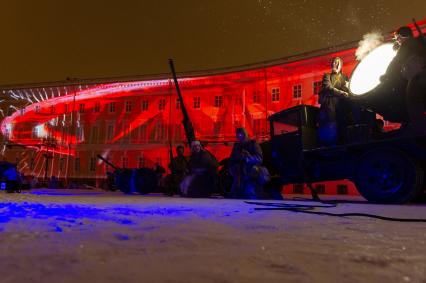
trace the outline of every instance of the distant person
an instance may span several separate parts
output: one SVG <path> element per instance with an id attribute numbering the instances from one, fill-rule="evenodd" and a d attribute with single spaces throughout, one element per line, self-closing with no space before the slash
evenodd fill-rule
<path id="1" fill-rule="evenodd" d="M 261 193 L 262 187 L 259 182 L 259 178 L 263 178 L 266 176 L 259 176 L 266 173 L 262 170 L 267 170 L 262 165 L 263 158 L 262 151 L 258 143 L 253 139 L 249 139 L 247 132 L 244 128 L 237 128 L 236 133 L 237 141 L 234 145 L 229 160 L 229 168 L 230 172 L 233 177 L 233 182 L 231 192 L 231 196 L 234 198 L 255 199 L 259 197 Z"/>
<path id="2" fill-rule="evenodd" d="M 188 197 L 210 197 L 216 188 L 217 178 L 217 171 L 218 163 L 215 157 L 210 153 L 204 149 L 199 141 L 193 141 L 191 144 L 191 154 L 189 162 L 189 175 L 185 177 L 185 178 L 181 184 L 181 195 Z"/>
<path id="3" fill-rule="evenodd" d="M 179 192 L 180 184 L 189 171 L 189 159 L 184 156 L 184 146 L 180 145 L 176 147 L 176 152 L 177 156 L 172 159 L 169 167 L 171 174 L 167 176 L 166 186 L 167 188 L 166 194 L 171 196 Z"/>

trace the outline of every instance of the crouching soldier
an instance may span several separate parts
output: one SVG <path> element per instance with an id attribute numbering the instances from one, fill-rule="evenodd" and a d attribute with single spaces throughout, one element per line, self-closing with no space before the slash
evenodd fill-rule
<path id="1" fill-rule="evenodd" d="M 263 158 L 261 149 L 258 143 L 254 140 L 249 139 L 246 130 L 243 128 L 237 128 L 236 131 L 237 141 L 234 145 L 230 157 L 229 164 L 230 172 L 234 179 L 231 191 L 232 198 L 237 198 L 256 199 L 261 193 L 262 187 L 261 183 L 264 183 L 268 180 L 262 181 L 262 179 L 269 178 L 269 174 L 266 169 L 262 164 Z"/>
<path id="2" fill-rule="evenodd" d="M 210 153 L 204 149 L 202 147 L 199 141 L 193 141 L 191 144 L 191 154 L 189 162 L 189 175 L 185 177 L 185 178 L 181 184 L 181 195 L 188 197 L 209 197 L 215 191 L 217 180 L 217 175 L 216 171 L 218 166 L 218 163 L 215 157 Z"/>
<path id="3" fill-rule="evenodd" d="M 167 189 L 166 194 L 170 196 L 179 192 L 180 183 L 183 181 L 184 177 L 188 174 L 189 166 L 189 162 L 188 158 L 184 156 L 184 146 L 180 145 L 176 147 L 176 152 L 177 156 L 172 159 L 170 165 L 169 163 L 169 168 L 171 173 L 167 177 L 166 184 L 167 182 Z"/>

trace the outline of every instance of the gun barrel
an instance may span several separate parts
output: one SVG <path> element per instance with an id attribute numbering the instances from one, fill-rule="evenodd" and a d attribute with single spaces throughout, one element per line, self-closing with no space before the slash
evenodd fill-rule
<path id="1" fill-rule="evenodd" d="M 98 153 L 97 158 L 98 158 L 111 167 L 116 170 L 120 170 L 120 168 L 119 168 L 110 162 L 100 155 Z"/>
<path id="2" fill-rule="evenodd" d="M 174 82 L 179 99 L 181 107 L 180 106 L 183 115 L 183 119 L 182 123 L 184 127 L 186 137 L 188 142 L 188 146 L 190 146 L 191 142 L 195 140 L 195 133 L 191 122 L 190 121 L 188 113 L 186 109 L 180 89 L 175 70 L 173 60 L 169 58 L 169 63 L 170 67 L 173 77 Z"/>

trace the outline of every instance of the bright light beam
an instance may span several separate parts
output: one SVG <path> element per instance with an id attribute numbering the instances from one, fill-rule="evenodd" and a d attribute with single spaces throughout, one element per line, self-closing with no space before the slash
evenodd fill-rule
<path id="1" fill-rule="evenodd" d="M 380 84 L 380 77 L 385 74 L 386 71 L 393 58 L 394 58 L 397 52 L 393 48 L 393 44 L 389 43 L 380 46 L 375 49 L 368 54 L 356 67 L 351 77 L 350 83 L 349 87 L 351 92 L 355 95 L 362 95 L 372 90 Z"/>

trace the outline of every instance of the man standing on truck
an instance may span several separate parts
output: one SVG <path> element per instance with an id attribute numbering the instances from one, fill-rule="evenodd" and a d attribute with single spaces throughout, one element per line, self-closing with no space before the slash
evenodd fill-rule
<path id="1" fill-rule="evenodd" d="M 229 164 L 230 172 L 233 177 L 233 182 L 231 192 L 233 198 L 237 198 L 256 199 L 260 194 L 261 186 L 258 181 L 259 175 L 263 173 L 261 166 L 263 159 L 262 151 L 259 145 L 255 140 L 249 139 L 247 132 L 244 128 L 237 128 L 236 131 L 237 141 L 234 145 L 229 160 Z"/>
<path id="2" fill-rule="evenodd" d="M 322 88 L 319 93 L 320 110 L 318 115 L 319 131 L 319 138 L 321 143 L 327 145 L 333 145 L 337 143 L 343 143 L 345 139 L 347 125 L 355 123 L 354 119 L 355 109 L 353 102 L 349 100 L 348 77 L 342 73 L 343 61 L 340 57 L 336 57 L 332 60 L 331 69 L 332 67 L 331 73 L 324 74 L 322 82 Z"/>

